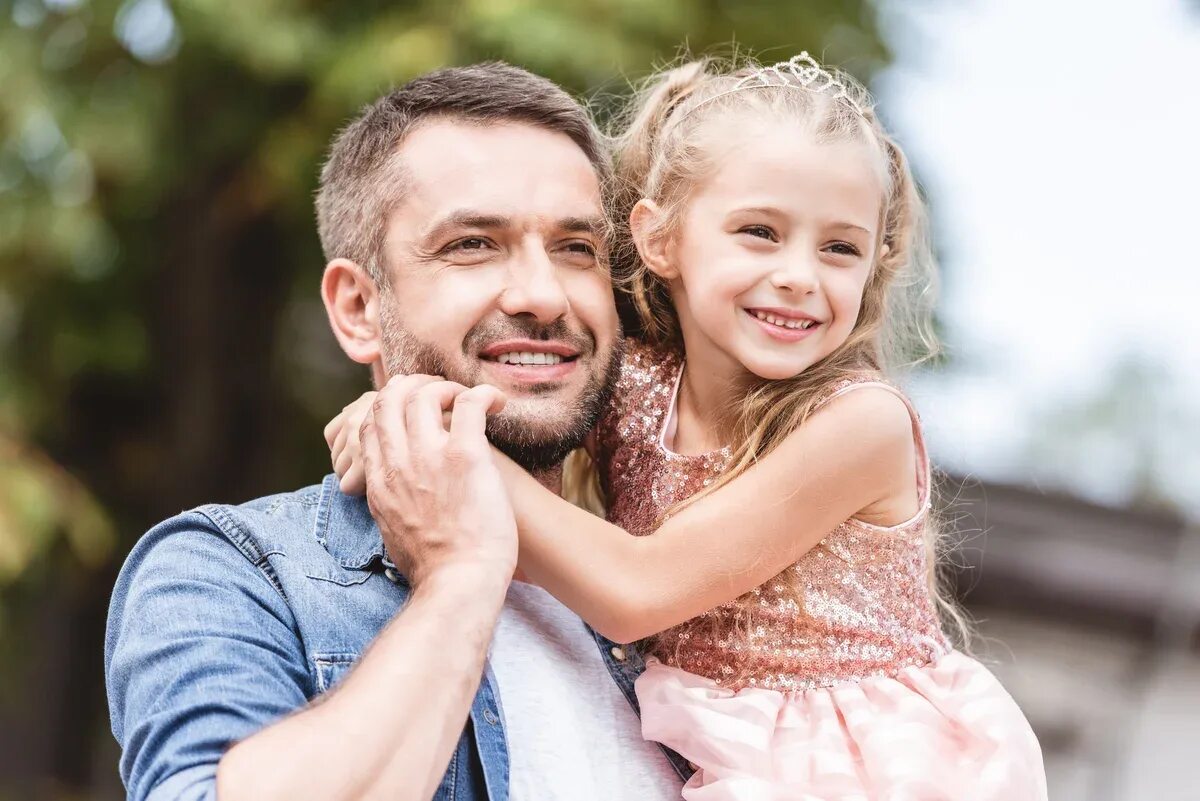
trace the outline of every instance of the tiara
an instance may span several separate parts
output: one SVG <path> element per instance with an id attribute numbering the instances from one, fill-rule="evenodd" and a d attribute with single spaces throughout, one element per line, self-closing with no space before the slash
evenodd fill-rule
<path id="1" fill-rule="evenodd" d="M 835 99 L 844 99 L 860 116 L 865 116 L 862 107 L 849 93 L 846 85 L 833 74 L 823 68 L 806 50 L 786 61 L 760 68 L 738 80 L 732 87 L 704 100 L 687 110 L 683 116 L 687 116 L 697 109 L 727 95 L 743 90 L 765 88 L 801 88 L 812 92 L 828 94 Z"/>

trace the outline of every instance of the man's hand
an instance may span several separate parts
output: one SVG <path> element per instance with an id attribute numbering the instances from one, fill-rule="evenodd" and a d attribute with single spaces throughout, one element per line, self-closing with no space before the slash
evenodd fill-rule
<path id="1" fill-rule="evenodd" d="M 489 384 L 468 388 L 430 376 L 396 376 L 378 393 L 359 431 L 368 503 L 390 554 L 415 587 L 432 576 L 458 568 L 480 568 L 510 578 L 517 561 L 517 534 L 511 503 L 485 436 L 486 416 L 503 408 L 506 396 Z M 445 411 L 452 410 L 448 431 L 442 417 Z"/>

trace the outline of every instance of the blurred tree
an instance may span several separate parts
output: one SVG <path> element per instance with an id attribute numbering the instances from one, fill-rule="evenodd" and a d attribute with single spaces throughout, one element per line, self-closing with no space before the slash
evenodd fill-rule
<path id="1" fill-rule="evenodd" d="M 683 42 L 699 53 L 731 41 L 771 59 L 807 48 L 867 79 L 887 59 L 868 0 L 767 1 L 492 0 L 314 3 L 297 0 L 0 0 L 0 565 L 0 785 L 29 799 L 32 775 L 75 795 L 88 786 L 97 744 L 106 734 L 100 658 L 108 594 L 124 554 L 149 524 L 206 500 L 237 501 L 314 482 L 328 467 L 320 426 L 366 379 L 334 347 L 316 297 L 322 262 L 310 206 L 318 164 L 332 133 L 352 112 L 391 86 L 436 66 L 500 57 L 546 75 L 576 93 L 621 93 L 624 80 L 674 56 Z"/>
<path id="2" fill-rule="evenodd" d="M 1200 418 L 1156 355 L 1135 351 L 1121 355 L 1093 389 L 1075 390 L 1048 401 L 1030 431 L 1039 432 L 1027 442 L 1025 463 L 1030 465 L 1028 479 L 1040 486 L 1054 487 L 1110 505 L 1173 513 L 1191 520 L 1200 519 L 1200 503 L 1195 494 L 1195 482 L 1200 473 L 1200 461 L 1193 445 L 1200 440 Z"/>

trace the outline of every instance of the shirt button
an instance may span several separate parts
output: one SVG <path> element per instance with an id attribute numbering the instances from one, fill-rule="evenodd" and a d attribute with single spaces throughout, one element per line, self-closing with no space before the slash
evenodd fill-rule
<path id="1" fill-rule="evenodd" d="M 614 659 L 620 662 L 624 662 L 626 659 L 626 655 L 624 649 L 619 646 L 613 646 L 611 649 L 611 653 Z"/>
<path id="2" fill-rule="evenodd" d="M 387 579 L 394 584 L 398 584 L 401 579 L 400 575 L 396 569 L 389 567 L 384 570 Z"/>
<path id="3" fill-rule="evenodd" d="M 489 709 L 484 710 L 484 718 L 487 723 L 491 725 L 496 725 L 498 722 L 498 717 Z"/>

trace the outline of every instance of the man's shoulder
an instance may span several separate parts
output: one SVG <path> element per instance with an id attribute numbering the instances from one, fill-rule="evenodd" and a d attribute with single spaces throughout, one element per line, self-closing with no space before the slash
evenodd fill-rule
<path id="1" fill-rule="evenodd" d="M 255 562 L 271 552 L 286 551 L 288 546 L 319 544 L 321 537 L 317 531 L 322 509 L 322 496 L 326 489 L 325 484 L 315 484 L 294 491 L 265 496 L 238 504 L 205 504 L 183 514 L 205 520 Z"/>
<path id="2" fill-rule="evenodd" d="M 157 524 L 143 535 L 131 554 L 132 558 L 151 550 L 180 549 L 198 559 L 213 551 L 227 551 L 231 545 L 248 561 L 257 565 L 270 555 L 282 553 L 321 555 L 324 551 L 319 531 L 322 508 L 322 494 L 328 490 L 326 484 L 316 484 L 293 491 L 265 496 L 238 504 L 209 503 L 182 512 Z"/>

